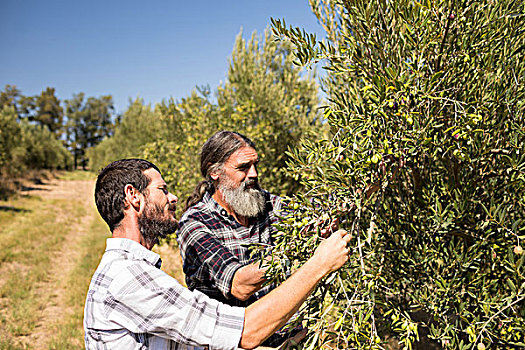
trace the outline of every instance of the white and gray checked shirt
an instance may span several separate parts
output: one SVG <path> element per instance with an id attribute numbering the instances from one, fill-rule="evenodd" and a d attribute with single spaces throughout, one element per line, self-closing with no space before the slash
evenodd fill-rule
<path id="1" fill-rule="evenodd" d="M 121 238 L 108 238 L 105 252 L 91 282 L 87 296 L 84 317 L 85 344 L 87 349 L 169 349 L 173 350 L 186 349 L 237 349 L 243 328 L 245 309 L 222 304 L 197 291 L 190 291 L 182 286 L 173 278 L 160 270 L 160 256 L 134 241 Z"/>

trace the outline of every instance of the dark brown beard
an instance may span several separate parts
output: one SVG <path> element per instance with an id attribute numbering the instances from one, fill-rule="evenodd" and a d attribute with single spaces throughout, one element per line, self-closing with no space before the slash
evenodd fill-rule
<path id="1" fill-rule="evenodd" d="M 159 239 L 167 237 L 170 234 L 176 231 L 178 227 L 178 221 L 173 221 L 169 218 L 163 218 L 164 215 L 163 208 L 156 204 L 152 204 L 146 198 L 145 208 L 143 214 L 138 219 L 139 228 L 142 235 L 148 244 L 152 246 L 158 243 Z"/>

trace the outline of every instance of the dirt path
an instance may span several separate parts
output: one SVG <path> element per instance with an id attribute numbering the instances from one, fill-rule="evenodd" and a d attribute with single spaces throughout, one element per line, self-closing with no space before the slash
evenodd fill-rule
<path id="1" fill-rule="evenodd" d="M 83 215 L 77 221 L 72 217 L 73 213 L 65 212 L 63 208 L 56 207 L 57 215 L 57 225 L 69 225 L 70 234 L 53 257 L 52 267 L 47 280 L 38 286 L 39 294 L 47 297 L 47 303 L 42 312 L 42 317 L 36 328 L 34 333 L 28 336 L 28 344 L 46 344 L 54 331 L 52 327 L 61 320 L 67 318 L 71 312 L 71 308 L 67 307 L 67 301 L 65 300 L 67 284 L 66 280 L 77 262 L 81 251 L 79 247 L 82 239 L 88 232 L 88 227 L 92 220 L 95 208 L 93 197 L 94 181 L 68 181 L 55 179 L 41 185 L 35 185 L 30 188 L 27 194 L 40 196 L 44 199 L 57 199 L 81 203 Z"/>

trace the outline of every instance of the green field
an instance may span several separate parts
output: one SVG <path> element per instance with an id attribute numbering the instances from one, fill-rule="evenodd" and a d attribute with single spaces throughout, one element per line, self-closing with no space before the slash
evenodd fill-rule
<path id="1" fill-rule="evenodd" d="M 10 200 L 0 202 L 0 349 L 50 348 L 55 349 L 83 348 L 82 318 L 84 298 L 91 275 L 95 269 L 104 247 L 107 230 L 90 203 L 90 198 L 80 198 L 88 195 L 93 181 L 61 181 L 46 182 L 42 185 L 27 186 L 25 191 Z M 78 174 L 69 174 L 68 177 L 78 178 Z"/>

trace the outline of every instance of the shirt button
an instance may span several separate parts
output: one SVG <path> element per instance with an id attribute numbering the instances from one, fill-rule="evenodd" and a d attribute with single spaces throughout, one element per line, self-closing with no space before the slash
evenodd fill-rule
<path id="1" fill-rule="evenodd" d="M 222 209 L 220 213 L 221 213 L 222 216 L 228 216 L 227 211 L 224 209 Z"/>

